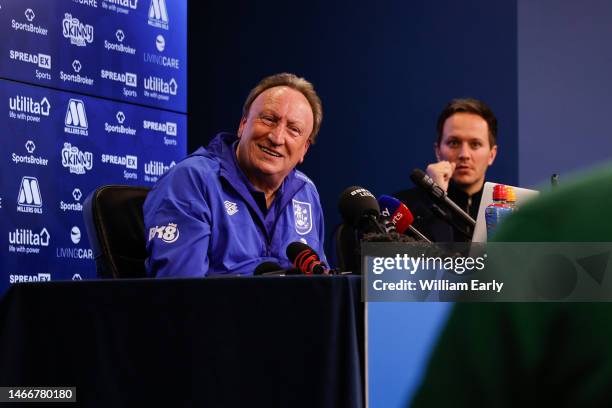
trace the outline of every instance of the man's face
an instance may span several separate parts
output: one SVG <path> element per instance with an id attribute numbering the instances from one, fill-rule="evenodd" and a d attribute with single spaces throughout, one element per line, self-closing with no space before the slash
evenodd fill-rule
<path id="1" fill-rule="evenodd" d="M 238 147 L 238 160 L 244 166 L 248 176 L 273 184 L 279 184 L 296 165 L 302 162 L 310 144 L 309 137 L 313 128 L 313 113 L 307 98 L 301 93 L 291 88 L 282 86 L 265 89 L 253 102 L 246 117 L 242 117 L 238 131 L 238 136 L 240 140 Z"/>
<path id="2" fill-rule="evenodd" d="M 497 152 L 497 146 L 490 147 L 488 132 L 488 125 L 484 119 L 476 114 L 466 113 L 457 113 L 447 118 L 444 124 L 440 143 L 435 149 L 438 160 L 445 160 L 456 164 L 452 179 L 469 194 L 478 191 L 482 186 L 487 168 L 493 163 Z"/>

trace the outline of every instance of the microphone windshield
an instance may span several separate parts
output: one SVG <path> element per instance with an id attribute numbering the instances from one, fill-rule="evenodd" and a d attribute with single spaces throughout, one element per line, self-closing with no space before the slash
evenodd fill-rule
<path id="1" fill-rule="evenodd" d="M 341 193 L 339 201 L 339 210 L 344 222 L 350 225 L 355 226 L 363 216 L 378 216 L 380 213 L 380 208 L 376 199 L 372 193 L 366 189 L 358 186 L 353 186 L 346 189 Z"/>
<path id="2" fill-rule="evenodd" d="M 288 258 L 295 268 L 308 275 L 315 274 L 324 274 L 326 271 L 317 253 L 309 246 L 301 242 L 296 241 L 288 245 L 286 252 Z"/>
<path id="3" fill-rule="evenodd" d="M 378 200 L 383 214 L 388 217 L 395 226 L 398 233 L 403 233 L 413 223 L 414 219 L 413 215 L 406 205 L 405 205 L 399 200 L 393 197 L 386 195 L 382 195 Z"/>
<path id="4" fill-rule="evenodd" d="M 256 267 L 254 271 L 254 275 L 256 276 L 271 272 L 281 271 L 282 269 L 280 265 L 274 262 L 267 261 L 260 264 Z"/>

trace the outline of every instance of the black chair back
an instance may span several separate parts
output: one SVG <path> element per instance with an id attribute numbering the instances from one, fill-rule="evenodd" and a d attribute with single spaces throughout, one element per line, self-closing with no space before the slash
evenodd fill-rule
<path id="1" fill-rule="evenodd" d="M 87 232 L 96 263 L 96 270 L 98 278 L 135 278 L 146 277 L 144 262 L 147 256 L 146 247 L 146 237 L 142 205 L 151 188 L 121 185 L 106 185 L 94 190 L 85 200 L 83 212 Z"/>

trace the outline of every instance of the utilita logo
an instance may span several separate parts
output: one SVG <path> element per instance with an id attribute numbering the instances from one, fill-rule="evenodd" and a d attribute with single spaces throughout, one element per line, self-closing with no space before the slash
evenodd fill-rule
<path id="1" fill-rule="evenodd" d="M 150 77 L 144 79 L 144 89 L 169 95 L 177 95 L 178 86 L 176 81 L 173 77 L 170 81 L 166 81 L 162 78 L 153 76 L 148 76 Z"/>
<path id="2" fill-rule="evenodd" d="M 44 97 L 39 101 L 34 100 L 32 97 L 20 95 L 16 95 L 15 97 L 9 97 L 9 117 L 15 119 L 24 120 L 28 122 L 40 122 L 42 116 L 48 117 L 50 113 L 51 105 L 46 97 Z"/>
<path id="3" fill-rule="evenodd" d="M 155 27 L 167 30 L 169 29 L 169 21 L 167 9 L 165 0 L 151 0 L 148 16 L 148 24 Z"/>
<path id="4" fill-rule="evenodd" d="M 42 206 L 43 208 L 42 198 L 38 181 L 35 177 L 24 176 L 22 179 L 19 190 L 17 202 L 17 212 L 27 213 L 42 214 L 43 212 Z"/>
<path id="5" fill-rule="evenodd" d="M 69 169 L 70 173 L 74 174 L 81 175 L 92 169 L 93 165 L 93 154 L 90 152 L 81 152 L 77 146 L 73 146 L 69 143 L 64 143 L 63 149 L 61 150 L 62 166 Z"/>
<path id="6" fill-rule="evenodd" d="M 73 18 L 71 14 L 67 13 L 62 21 L 63 37 L 70 39 L 70 44 L 83 47 L 93 42 L 94 38 L 94 27 L 88 24 L 81 23 L 78 18 Z"/>
<path id="7" fill-rule="evenodd" d="M 145 163 L 144 168 L 145 177 L 144 175 L 144 181 L 151 182 L 157 182 L 160 176 L 161 176 L 171 168 L 177 164 L 173 161 L 167 165 L 160 161 L 154 161 L 152 160 L 147 163 Z"/>
<path id="8" fill-rule="evenodd" d="M 137 10 L 138 0 L 102 0 L 102 8 L 107 9 L 111 11 L 114 11 L 119 14 L 123 14 L 128 15 L 131 10 Z"/>
<path id="9" fill-rule="evenodd" d="M 14 231 L 9 231 L 9 252 L 31 254 L 33 253 L 38 254 L 41 247 L 48 247 L 50 242 L 50 235 L 46 228 L 43 227 L 39 233 L 36 233 L 30 229 L 19 228 Z"/>
<path id="10" fill-rule="evenodd" d="M 24 31 L 35 34 L 43 36 L 48 36 L 48 28 L 33 24 L 36 15 L 33 9 L 27 8 L 24 13 L 27 23 L 23 22 L 16 21 L 15 19 L 12 19 L 11 24 L 11 28 L 17 31 Z"/>
<path id="11" fill-rule="evenodd" d="M 65 118 L 65 126 L 64 130 L 66 133 L 78 135 L 88 136 L 88 123 L 85 109 L 85 105 L 83 101 L 78 99 L 70 99 L 69 101 Z"/>
<path id="12" fill-rule="evenodd" d="M 105 121 L 105 131 L 108 133 L 114 133 L 130 135 L 135 135 L 137 130 L 128 126 L 124 126 L 124 124 L 126 117 L 123 111 L 118 111 L 115 116 L 118 124 L 110 124 Z"/>

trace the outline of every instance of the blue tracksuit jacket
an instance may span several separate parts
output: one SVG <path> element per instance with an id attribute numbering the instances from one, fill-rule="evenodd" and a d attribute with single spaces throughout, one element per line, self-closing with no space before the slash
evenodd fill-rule
<path id="1" fill-rule="evenodd" d="M 238 166 L 235 153 L 237 137 L 222 132 L 214 138 L 206 149 L 202 147 L 170 169 L 157 183 L 148 195 L 143 208 L 146 232 L 148 257 L 146 261 L 147 272 L 150 276 L 197 277 L 225 274 L 251 274 L 258 265 L 265 261 L 278 263 L 282 268 L 290 268 L 290 263 L 285 254 L 286 246 L 295 241 L 306 242 L 326 262 L 323 250 L 324 221 L 318 193 L 313 183 L 302 173 L 294 169 L 284 180 L 271 207 L 264 216 L 251 193 L 255 189 Z"/>

